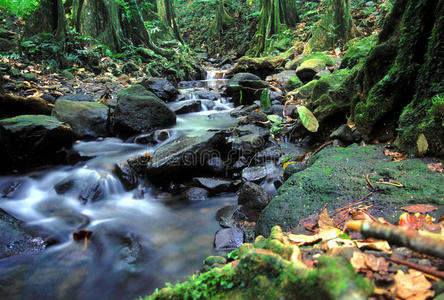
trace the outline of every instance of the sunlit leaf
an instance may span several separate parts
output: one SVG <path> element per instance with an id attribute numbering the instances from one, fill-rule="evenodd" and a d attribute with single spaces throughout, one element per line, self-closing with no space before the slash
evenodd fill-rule
<path id="1" fill-rule="evenodd" d="M 421 133 L 418 138 L 417 141 L 417 147 L 418 153 L 419 155 L 423 155 L 427 151 L 428 147 L 428 142 L 424 134 Z"/>
<path id="2" fill-rule="evenodd" d="M 319 127 L 319 125 L 318 121 L 311 111 L 304 106 L 298 106 L 297 109 L 300 118 L 304 127 L 311 132 L 317 132 Z"/>

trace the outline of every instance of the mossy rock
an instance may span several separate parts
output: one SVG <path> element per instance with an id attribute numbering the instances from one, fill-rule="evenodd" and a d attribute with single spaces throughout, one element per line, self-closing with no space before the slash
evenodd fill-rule
<path id="1" fill-rule="evenodd" d="M 288 91 L 292 91 L 302 86 L 303 86 L 303 84 L 301 80 L 296 76 L 292 76 L 285 85 L 285 87 Z"/>
<path id="2" fill-rule="evenodd" d="M 299 261 L 291 261 L 288 256 L 279 254 L 281 250 L 287 248 L 278 239 L 259 237 L 254 244 L 244 244 L 239 251 L 239 260 L 234 264 L 230 263 L 221 267 L 217 267 L 199 275 L 192 275 L 188 281 L 158 290 L 146 299 L 185 299 L 189 298 L 196 299 L 366 299 L 372 292 L 372 287 L 368 280 L 360 277 L 354 270 L 350 263 L 341 257 L 323 256 L 319 258 L 319 267 L 311 270 Z"/>
<path id="3" fill-rule="evenodd" d="M 377 35 L 371 35 L 360 40 L 351 45 L 345 54 L 342 60 L 340 69 L 347 68 L 351 68 L 359 63 L 363 63 L 366 57 L 372 48 L 377 42 Z"/>
<path id="4" fill-rule="evenodd" d="M 304 61 L 312 59 L 319 59 L 323 61 L 324 61 L 327 66 L 332 66 L 336 65 L 334 59 L 327 55 L 326 53 L 322 52 L 314 52 L 308 55 L 300 55 L 295 58 L 289 62 L 288 61 L 284 68 L 291 70 L 296 70 Z"/>
<path id="5" fill-rule="evenodd" d="M 302 82 L 308 82 L 314 79 L 314 76 L 319 72 L 323 70 L 324 70 L 327 65 L 325 61 L 321 59 L 319 59 L 313 58 L 315 59 L 310 59 L 306 60 L 296 69 L 296 73 L 299 78 Z"/>
<path id="6" fill-rule="evenodd" d="M 444 196 L 443 175 L 429 170 L 426 163 L 419 159 L 410 159 L 399 162 L 392 161 L 383 153 L 384 149 L 382 145 L 364 146 L 353 145 L 346 148 L 330 148 L 322 150 L 310 160 L 309 167 L 302 171 L 294 174 L 279 188 L 276 194 L 262 213 L 257 223 L 256 233 L 268 236 L 272 227 L 278 225 L 284 228 L 297 228 L 299 221 L 311 215 L 319 213 L 326 203 L 328 211 L 343 207 L 367 195 L 371 190 L 366 182 L 365 175 L 370 174 L 370 179 L 378 190 L 366 200 L 373 205 L 368 211 L 376 217 L 381 216 L 391 222 L 397 223 L 398 218 L 402 212 L 400 208 L 407 205 L 416 204 L 430 204 L 439 208 L 431 215 L 438 217 L 444 214 Z M 405 171 L 409 171 L 397 179 L 404 187 L 398 187 L 391 185 L 378 183 L 378 178 L 386 181 Z"/>
<path id="7" fill-rule="evenodd" d="M 245 57 L 241 57 L 230 72 L 231 74 L 235 74 L 243 72 L 251 73 L 256 75 L 263 79 L 267 76 L 273 74 L 278 67 L 284 62 L 284 56 L 273 56 L 258 58 L 243 56 Z"/>
<path id="8" fill-rule="evenodd" d="M 293 96 L 299 98 L 305 99 L 305 98 L 309 97 L 313 90 L 318 80 L 313 80 L 305 84 L 297 89 L 287 93 L 286 96 L 287 97 Z"/>

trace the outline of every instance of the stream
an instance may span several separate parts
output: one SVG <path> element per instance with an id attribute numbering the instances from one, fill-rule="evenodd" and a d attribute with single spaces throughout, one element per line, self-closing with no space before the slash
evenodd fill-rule
<path id="1" fill-rule="evenodd" d="M 153 152 L 163 144 L 184 135 L 199 135 L 209 129 L 223 129 L 234 125 L 233 119 L 226 116 L 232 107 L 225 98 L 214 100 L 211 109 L 202 101 L 201 112 L 177 115 L 177 125 L 167 130 L 168 138 L 155 146 L 150 146 L 126 142 L 116 138 L 107 138 L 90 141 L 78 141 L 73 146 L 82 156 L 91 158 L 72 166 L 58 166 L 23 174 L 0 177 L 0 188 L 15 185 L 14 192 L 4 194 L 0 202 L 0 208 L 25 223 L 26 228 L 35 232 L 49 243 L 46 249 L 0 259 L 0 299 L 130 299 L 148 294 L 164 286 L 164 282 L 176 282 L 184 279 L 200 268 L 205 257 L 214 253 L 213 246 L 214 234 L 220 227 L 215 218 L 216 211 L 223 206 L 236 204 L 235 194 L 224 194 L 210 198 L 206 201 L 185 202 L 179 197 L 147 185 L 143 190 L 125 191 L 122 185 L 112 172 L 115 163 L 136 155 Z M 103 188 L 99 201 L 82 203 L 81 198 L 86 186 L 99 180 Z M 208 79 L 197 84 L 204 89 L 217 89 L 228 81 L 215 72 L 209 72 Z M 75 241 L 72 234 L 80 230 L 92 231 L 90 238 Z M 194 88 L 185 85 L 180 94 L 186 99 L 195 99 Z"/>

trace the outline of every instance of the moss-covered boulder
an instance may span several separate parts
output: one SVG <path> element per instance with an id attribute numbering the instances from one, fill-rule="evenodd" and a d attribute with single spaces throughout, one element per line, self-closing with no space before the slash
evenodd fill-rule
<path id="1" fill-rule="evenodd" d="M 319 122 L 322 122 L 337 115 L 346 115 L 344 114 L 350 110 L 351 98 L 347 93 L 347 89 L 343 89 L 343 85 L 353 73 L 353 71 L 348 69 L 343 69 L 336 72 L 322 77 L 313 84 L 313 89 L 307 102 L 309 108 L 316 116 Z"/>
<path id="2" fill-rule="evenodd" d="M 247 72 L 248 73 L 252 73 L 264 79 L 269 75 L 273 74 L 276 68 L 280 66 L 284 61 L 285 57 L 281 56 L 273 56 L 257 58 L 249 57 L 245 56 L 240 58 L 233 68 L 230 71 L 231 74 L 243 73 Z"/>
<path id="3" fill-rule="evenodd" d="M 260 235 L 253 244 L 243 244 L 239 250 L 239 259 L 232 263 L 227 264 L 221 267 L 216 267 L 205 273 L 191 276 L 188 281 L 158 290 L 146 299 L 285 299 L 366 299 L 372 292 L 371 284 L 365 279 L 359 276 L 344 258 L 338 257 L 323 256 L 319 258 L 317 268 L 312 270 L 292 256 L 297 250 L 296 246 L 283 244 L 278 236 L 266 239 Z M 276 231 L 281 231 L 276 226 Z"/>
<path id="4" fill-rule="evenodd" d="M 318 80 L 313 80 L 296 89 L 287 93 L 286 96 L 286 97 L 290 97 L 292 96 L 298 98 L 305 99 L 310 96 Z"/>
<path id="5" fill-rule="evenodd" d="M 368 54 L 373 46 L 377 43 L 377 35 L 372 35 L 361 39 L 357 41 L 350 46 L 347 51 L 343 57 L 340 68 L 352 68 L 359 63 L 363 63 Z M 354 40 L 350 41 L 351 42 Z"/>
<path id="6" fill-rule="evenodd" d="M 114 132 L 121 136 L 128 136 L 140 133 L 147 132 L 152 129 L 174 125 L 176 121 L 176 116 L 172 110 L 160 99 L 153 93 L 145 89 L 142 85 L 136 84 L 119 92 L 117 103 L 114 115 Z"/>
<path id="7" fill-rule="evenodd" d="M 0 118 L 12 117 L 25 114 L 50 115 L 52 110 L 53 105 L 49 103 L 43 99 L 39 97 L 31 97 L 25 98 L 20 96 L 16 96 L 5 94 L 0 94 Z"/>
<path id="8" fill-rule="evenodd" d="M 301 81 L 306 83 L 314 79 L 315 75 L 319 72 L 325 69 L 326 65 L 326 61 L 319 59 L 308 59 L 303 62 L 296 70 L 296 74 L 299 78 Z"/>
<path id="9" fill-rule="evenodd" d="M 287 82 L 285 85 L 286 90 L 291 91 L 292 91 L 302 86 L 303 86 L 303 84 L 301 80 L 300 80 L 298 76 L 292 76 Z"/>
<path id="10" fill-rule="evenodd" d="M 108 108 L 106 105 L 95 102 L 60 100 L 55 103 L 52 115 L 60 121 L 68 123 L 77 137 L 84 138 L 104 137 L 108 135 Z"/>
<path id="11" fill-rule="evenodd" d="M 11 169 L 27 169 L 32 167 L 44 165 L 48 163 L 60 163 L 64 159 L 57 154 L 60 149 L 71 146 L 74 135 L 70 127 L 53 117 L 44 115 L 22 115 L 16 117 L 0 120 L 0 153 L 3 162 L 0 167 L 0 171 L 7 171 Z"/>
<path id="12" fill-rule="evenodd" d="M 259 100 L 261 94 L 263 89 L 268 88 L 268 83 L 260 79 L 260 77 L 254 74 L 250 73 L 238 73 L 231 78 L 228 83 L 226 90 L 227 95 L 232 97 L 232 101 L 237 105 L 248 105 L 252 104 L 255 100 Z"/>
<path id="13" fill-rule="evenodd" d="M 309 161 L 309 167 L 302 171 L 292 175 L 279 189 L 258 220 L 256 231 L 259 234 L 269 235 L 271 228 L 276 225 L 286 228 L 297 228 L 299 221 L 311 215 L 319 213 L 326 204 L 329 210 L 337 209 L 360 199 L 369 193 L 371 189 L 365 179 L 365 174 L 370 174 L 370 180 L 377 188 L 373 195 L 367 198 L 368 203 L 373 205 L 368 211 L 375 216 L 381 216 L 392 222 L 396 222 L 401 212 L 400 208 L 407 205 L 419 203 L 435 205 L 438 209 L 435 216 L 444 215 L 444 195 L 443 174 L 429 170 L 426 163 L 419 159 L 410 159 L 399 162 L 392 161 L 383 153 L 384 149 L 381 145 L 367 146 L 359 146 L 353 145 L 346 148 L 329 148 L 321 151 Z M 406 173 L 396 179 L 403 187 L 378 182 L 378 180 L 387 181 L 406 171 Z"/>
<path id="14" fill-rule="evenodd" d="M 292 60 L 290 61 L 285 64 L 285 68 L 289 70 L 296 70 L 304 61 L 312 59 L 319 59 L 324 61 L 327 66 L 333 66 L 335 65 L 335 61 L 329 56 L 326 53 L 322 52 L 314 52 L 307 55 L 300 55 L 296 57 Z"/>

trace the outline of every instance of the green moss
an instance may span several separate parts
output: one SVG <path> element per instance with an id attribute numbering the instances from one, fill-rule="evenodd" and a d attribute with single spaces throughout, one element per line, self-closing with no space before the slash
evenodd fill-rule
<path id="1" fill-rule="evenodd" d="M 372 48 L 377 42 L 377 35 L 372 35 L 367 37 L 363 38 L 351 45 L 343 57 L 341 64 L 341 68 L 351 68 L 359 63 L 363 63 L 368 54 Z"/>
<path id="2" fill-rule="evenodd" d="M 296 76 L 292 76 L 285 85 L 285 88 L 289 91 L 291 91 L 296 89 L 302 86 L 303 86 L 303 84 L 301 80 Z"/>

